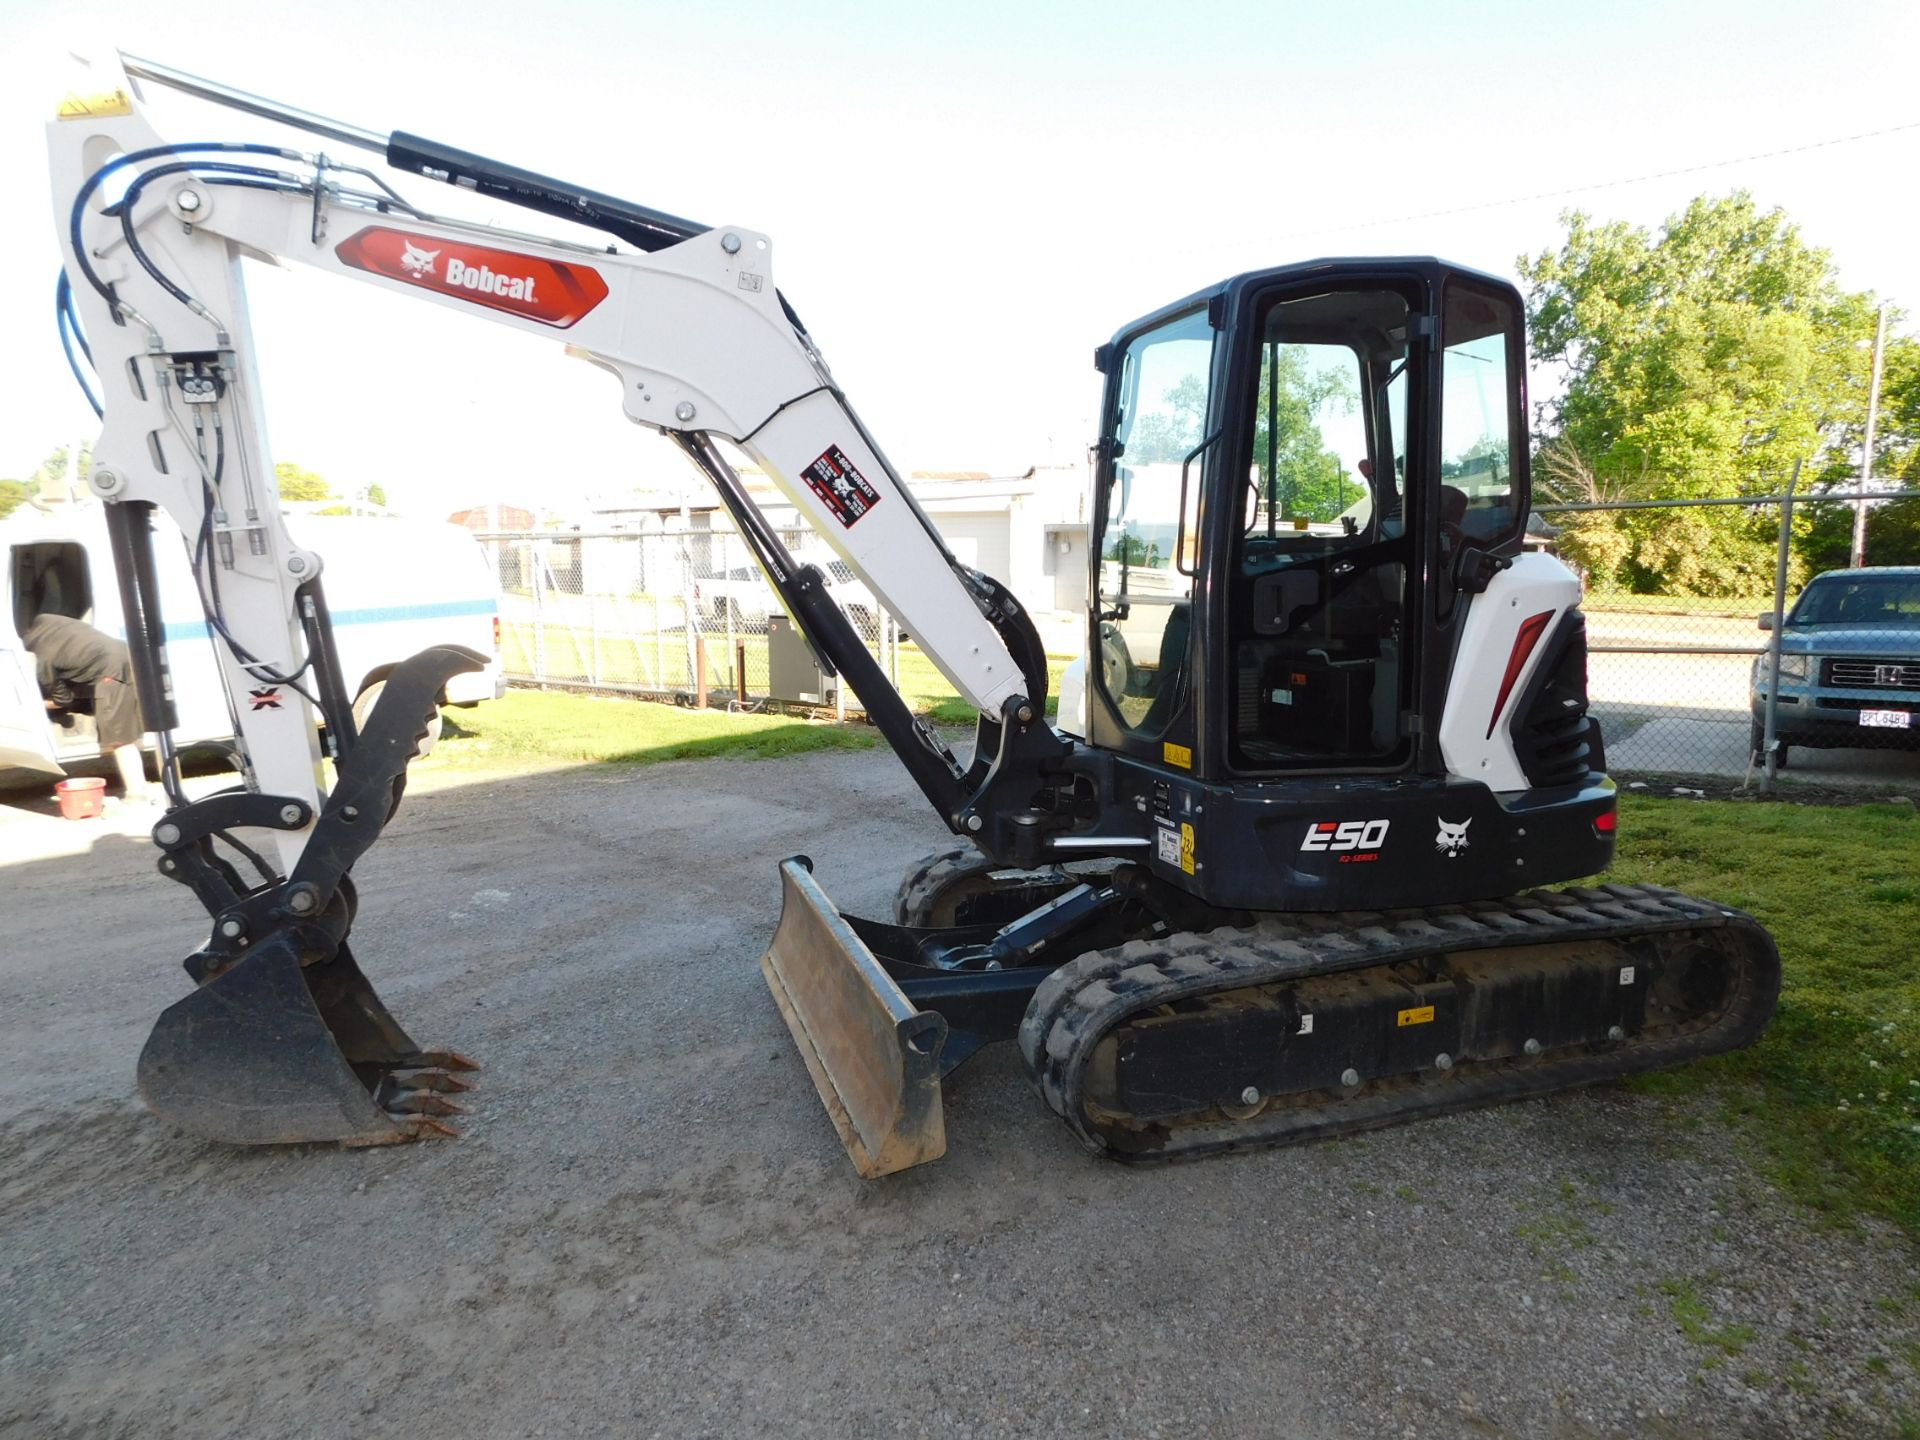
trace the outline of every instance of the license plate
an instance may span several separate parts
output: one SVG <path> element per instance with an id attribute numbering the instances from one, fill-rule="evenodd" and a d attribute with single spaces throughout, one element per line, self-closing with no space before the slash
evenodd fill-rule
<path id="1" fill-rule="evenodd" d="M 1914 716 L 1910 712 L 1890 710 L 1863 710 L 1859 714 L 1859 724 L 1864 727 L 1891 728 L 1908 728 L 1912 726 Z"/>

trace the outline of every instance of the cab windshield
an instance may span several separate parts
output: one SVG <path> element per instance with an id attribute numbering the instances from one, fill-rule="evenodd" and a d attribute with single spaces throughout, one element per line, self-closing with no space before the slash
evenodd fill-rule
<path id="1" fill-rule="evenodd" d="M 1096 592 L 1100 662 L 1095 679 L 1125 729 L 1142 739 L 1161 736 L 1186 702 L 1191 600 L 1198 553 L 1198 510 L 1215 336 L 1204 309 L 1187 313 L 1135 338 L 1124 351 L 1117 407 L 1109 422 L 1116 460 L 1101 508 Z"/>

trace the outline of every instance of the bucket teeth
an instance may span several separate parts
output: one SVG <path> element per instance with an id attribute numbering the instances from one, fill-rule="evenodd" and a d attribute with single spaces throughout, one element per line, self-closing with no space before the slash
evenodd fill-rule
<path id="1" fill-rule="evenodd" d="M 373 1148 L 433 1139 L 458 1139 L 462 1134 L 456 1127 L 437 1117 L 392 1114 L 387 1117 L 391 1123 L 389 1128 L 375 1133 L 348 1138 L 340 1142 L 347 1148 Z"/>
<path id="2" fill-rule="evenodd" d="M 380 1082 L 375 1098 L 377 1104 L 390 1114 L 430 1115 L 464 1114 L 464 1107 L 436 1092 L 442 1087 L 433 1084 L 431 1075 L 416 1074 L 412 1075 L 390 1075 Z M 461 1084 L 461 1090 L 472 1088 Z"/>
<path id="3" fill-rule="evenodd" d="M 415 1114 L 439 1116 L 465 1114 L 464 1107 L 431 1092 L 413 1091 L 387 1101 L 384 1108 L 391 1114 Z"/>
<path id="4" fill-rule="evenodd" d="M 444 1070 L 430 1069 L 427 1070 L 395 1072 L 388 1077 L 388 1083 L 398 1089 L 414 1091 L 431 1091 L 443 1093 L 461 1093 L 471 1091 L 475 1088 L 474 1084 Z"/>
<path id="5" fill-rule="evenodd" d="M 421 1066 L 448 1071 L 472 1072 L 480 1069 L 478 1063 L 461 1053 L 450 1049 L 421 1051 L 416 1062 Z"/>

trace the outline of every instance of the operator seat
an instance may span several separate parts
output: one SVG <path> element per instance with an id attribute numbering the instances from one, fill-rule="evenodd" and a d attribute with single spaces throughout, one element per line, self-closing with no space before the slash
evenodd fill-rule
<path id="1" fill-rule="evenodd" d="M 1191 623 L 1191 603 L 1180 601 L 1171 606 L 1162 632 L 1154 697 L 1136 729 L 1145 736 L 1156 737 L 1163 733 L 1185 699 Z"/>

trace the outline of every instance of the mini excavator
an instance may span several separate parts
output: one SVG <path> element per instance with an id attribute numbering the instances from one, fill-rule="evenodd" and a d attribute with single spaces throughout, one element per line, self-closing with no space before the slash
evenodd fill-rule
<path id="1" fill-rule="evenodd" d="M 956 842 L 910 867 L 886 922 L 841 915 L 798 855 L 779 864 L 784 906 L 762 970 L 841 1140 L 862 1176 L 881 1176 L 943 1154 L 942 1079 L 987 1042 L 1016 1039 L 1045 1101 L 1093 1153 L 1138 1162 L 1308 1140 L 1599 1082 L 1749 1044 L 1771 1018 L 1780 979 L 1775 945 L 1749 916 L 1650 885 L 1542 888 L 1600 874 L 1615 852 L 1616 796 L 1587 699 L 1580 583 L 1559 560 L 1531 548 L 1523 299 L 1507 282 L 1432 258 L 1327 259 L 1237 275 L 1122 327 L 1094 355 L 1105 393 L 1094 451 L 1087 642 L 1048 721 L 1048 666 L 1032 620 L 1005 584 L 959 561 L 847 402 L 810 332 L 775 284 L 769 238 L 741 225 L 706 226 L 409 134 L 366 131 L 133 57 L 119 57 L 100 95 L 71 97 L 49 128 L 65 338 L 90 354 L 103 422 L 90 481 L 108 516 L 137 688 L 174 805 L 153 829 L 162 874 L 190 888 L 212 918 L 209 942 L 184 962 L 194 987 L 158 1020 L 137 1067 L 145 1102 L 189 1132 L 234 1143 L 382 1143 L 447 1134 L 473 1061 L 414 1041 L 379 1000 L 348 944 L 357 904 L 350 873 L 398 806 L 408 764 L 449 679 L 480 657 L 439 647 L 402 663 L 360 727 L 327 621 L 323 557 L 294 545 L 278 514 L 239 261 L 262 256 L 480 318 L 566 347 L 617 377 L 625 415 L 667 437 L 706 477 L 824 667 L 842 676 Z M 178 783 L 154 546 L 157 511 L 182 537 L 219 653 L 245 784 L 190 803 Z M 795 562 L 719 445 L 747 453 L 979 714 L 972 750 L 959 754 L 895 692 L 813 564 Z M 265 142 L 165 143 L 142 114 L 141 81 L 377 155 L 387 171 Z M 401 195 L 393 171 L 585 226 L 613 243 L 535 237 L 433 213 Z"/>

